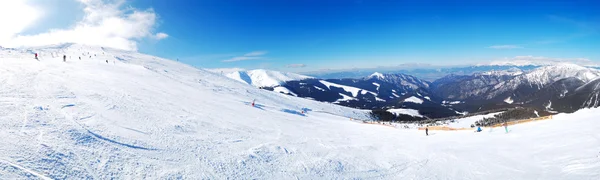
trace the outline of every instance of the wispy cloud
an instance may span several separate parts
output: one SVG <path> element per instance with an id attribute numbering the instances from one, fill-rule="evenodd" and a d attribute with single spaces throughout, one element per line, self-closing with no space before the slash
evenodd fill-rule
<path id="1" fill-rule="evenodd" d="M 523 47 L 515 45 L 492 45 L 494 46 L 490 46 L 487 48 L 496 49 L 516 49 L 523 48 Z"/>
<path id="2" fill-rule="evenodd" d="M 267 51 L 253 51 L 255 52 L 251 52 L 244 55 L 245 56 L 262 56 L 268 53 Z"/>
<path id="3" fill-rule="evenodd" d="M 243 56 L 239 56 L 233 57 L 229 59 L 224 60 L 221 62 L 234 62 L 238 61 L 255 60 L 259 60 L 264 59 L 263 55 L 265 55 L 269 52 L 265 51 L 255 51 L 244 54 Z"/>
<path id="4" fill-rule="evenodd" d="M 289 68 L 302 68 L 306 67 L 306 64 L 290 64 L 285 67 Z"/>
<path id="5" fill-rule="evenodd" d="M 154 39 L 155 39 L 159 40 L 164 39 L 168 37 L 169 37 L 169 35 L 165 33 L 161 33 L 163 32 L 159 33 L 158 33 L 154 35 Z"/>

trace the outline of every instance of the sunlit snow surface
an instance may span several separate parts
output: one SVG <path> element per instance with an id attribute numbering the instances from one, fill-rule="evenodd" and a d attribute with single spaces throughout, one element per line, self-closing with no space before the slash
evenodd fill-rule
<path id="1" fill-rule="evenodd" d="M 425 136 L 423 131 L 400 129 L 384 126 L 364 124 L 348 119 L 366 119 L 367 114 L 363 111 L 303 99 L 258 89 L 215 73 L 208 72 L 175 62 L 136 53 L 73 45 L 34 51 L 43 53 L 40 61 L 35 61 L 29 51 L 0 50 L 0 161 L 0 179 L 34 179 L 41 178 L 64 179 L 175 179 L 466 179 L 600 179 L 600 139 L 598 117 L 599 109 L 583 110 L 574 114 L 557 115 L 551 120 L 511 126 L 507 135 L 503 129 L 486 130 L 480 134 L 468 131 L 450 132 L 430 131 L 430 136 Z M 60 57 L 54 58 L 48 53 L 54 51 L 71 56 L 65 63 Z M 87 52 L 97 55 L 82 55 L 81 61 L 76 57 Z M 257 104 L 253 107 L 249 104 L 255 99 Z"/>

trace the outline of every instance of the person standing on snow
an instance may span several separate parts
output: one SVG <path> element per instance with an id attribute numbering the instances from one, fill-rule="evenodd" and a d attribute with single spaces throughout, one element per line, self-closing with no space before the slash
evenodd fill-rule
<path id="1" fill-rule="evenodd" d="M 38 53 L 35 53 L 35 59 L 38 60 Z"/>
<path id="2" fill-rule="evenodd" d="M 426 135 L 427 137 L 428 135 L 428 127 L 427 125 L 425 129 Z"/>
<path id="3" fill-rule="evenodd" d="M 507 124 L 506 120 L 503 125 L 505 129 L 506 133 L 508 133 Z"/>
<path id="4" fill-rule="evenodd" d="M 67 55 L 63 55 L 63 62 L 67 62 Z"/>

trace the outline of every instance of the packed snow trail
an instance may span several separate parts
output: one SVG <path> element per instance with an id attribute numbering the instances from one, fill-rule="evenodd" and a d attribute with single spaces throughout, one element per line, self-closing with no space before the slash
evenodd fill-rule
<path id="1" fill-rule="evenodd" d="M 65 45 L 28 50 L 14 50 L 0 49 L 0 137 L 0 179 L 27 178 L 75 179 L 167 179 L 171 178 L 202 179 L 435 179 L 600 179 L 599 137 L 596 132 L 600 127 L 595 118 L 600 111 L 596 109 L 586 110 L 572 114 L 555 116 L 553 120 L 512 126 L 509 135 L 502 128 L 480 133 L 466 132 L 432 132 L 426 137 L 422 131 L 400 129 L 356 123 L 348 119 L 368 119 L 365 111 L 312 101 L 258 89 L 218 74 L 198 69 L 172 61 L 137 53 L 77 45 Z M 35 61 L 31 52 L 40 52 L 40 61 Z M 247 105 L 255 99 L 260 108 Z M 68 60 L 62 63 L 62 54 L 67 54 Z M 311 109 L 302 116 L 296 112 Z"/>

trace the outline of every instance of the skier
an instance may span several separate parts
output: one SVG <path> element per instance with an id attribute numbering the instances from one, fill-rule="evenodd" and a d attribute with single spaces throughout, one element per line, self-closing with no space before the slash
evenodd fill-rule
<path id="1" fill-rule="evenodd" d="M 35 59 L 38 60 L 38 53 L 35 53 Z"/>
<path id="2" fill-rule="evenodd" d="M 81 57 L 79 55 L 79 60 L 81 60 Z"/>
<path id="3" fill-rule="evenodd" d="M 505 129 L 506 133 L 508 133 L 507 124 L 506 120 L 503 125 Z"/>
<path id="4" fill-rule="evenodd" d="M 63 62 L 66 62 L 66 55 L 63 55 Z"/>
<path id="5" fill-rule="evenodd" d="M 251 105 L 252 105 L 253 108 L 255 105 L 255 101 L 254 99 Z"/>
<path id="6" fill-rule="evenodd" d="M 476 131 L 477 132 L 481 132 L 482 130 L 480 126 L 479 125 Z"/>
<path id="7" fill-rule="evenodd" d="M 108 64 L 108 60 L 106 60 L 107 65 Z"/>
<path id="8" fill-rule="evenodd" d="M 428 135 L 428 127 L 427 125 L 425 129 L 426 135 L 427 137 Z"/>

